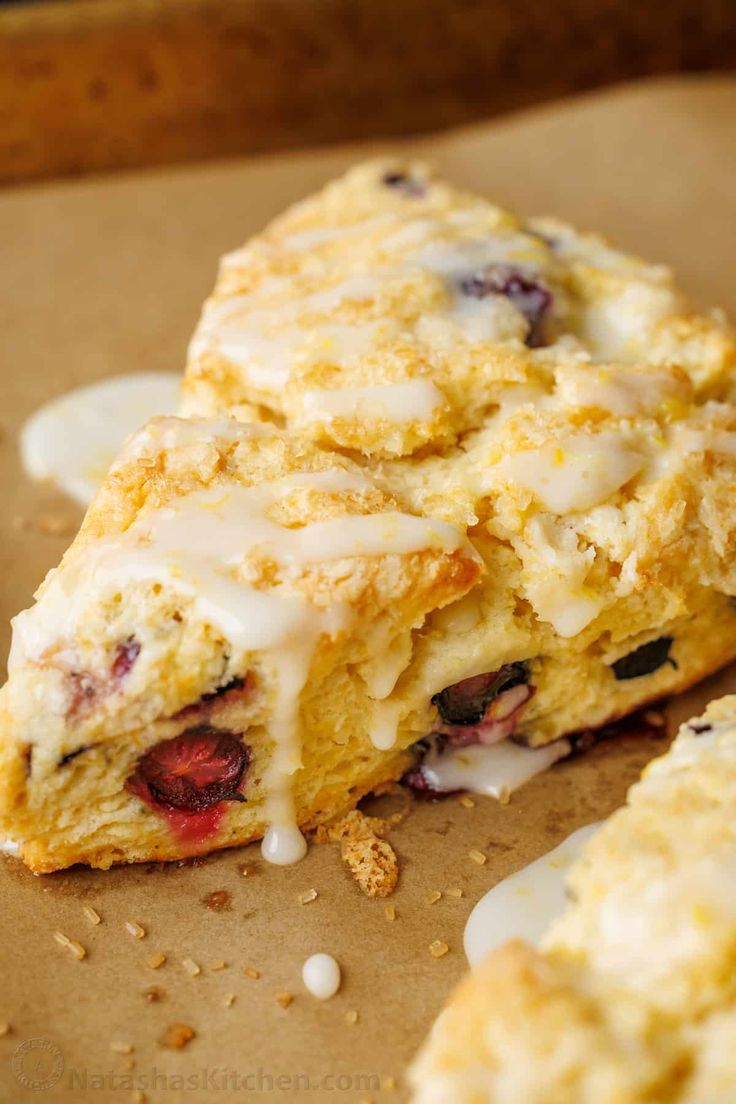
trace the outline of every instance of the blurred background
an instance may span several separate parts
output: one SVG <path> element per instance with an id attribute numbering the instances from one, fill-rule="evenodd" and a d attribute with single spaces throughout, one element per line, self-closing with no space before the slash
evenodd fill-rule
<path id="1" fill-rule="evenodd" d="M 736 69 L 736 0 L 587 0 L 279 0 L 41 0 L 0 4 L 0 182 L 11 182 L 436 130 L 585 90 L 648 75 Z"/>

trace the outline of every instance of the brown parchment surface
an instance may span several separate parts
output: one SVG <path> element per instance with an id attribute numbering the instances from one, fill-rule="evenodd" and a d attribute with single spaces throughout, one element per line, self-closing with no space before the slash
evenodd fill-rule
<path id="1" fill-rule="evenodd" d="M 572 829 L 611 812 L 648 757 L 664 749 L 664 741 L 629 735 L 530 782 L 505 808 L 483 798 L 467 810 L 454 799 L 417 805 L 391 837 L 402 862 L 393 922 L 384 916 L 384 902 L 364 899 L 330 845 L 315 846 L 295 868 L 268 868 L 255 847 L 216 856 L 199 866 L 82 871 L 34 878 L 13 859 L 0 859 L 0 1019 L 12 1027 L 0 1041 L 0 1102 L 129 1104 L 138 1088 L 152 1104 L 299 1101 L 391 1102 L 406 1099 L 401 1073 L 465 966 L 462 931 L 472 905 L 493 883 L 556 844 Z M 8 617 L 28 603 L 33 590 L 69 540 L 23 527 L 27 520 L 50 515 L 77 524 L 78 512 L 51 489 L 31 486 L 19 468 L 16 432 L 39 403 L 80 383 L 131 370 L 180 369 L 201 301 L 213 282 L 216 260 L 285 206 L 375 148 L 360 147 L 27 188 L 0 193 L 0 642 L 5 655 Z M 460 182 L 529 213 L 554 213 L 611 235 L 628 248 L 674 265 L 692 296 L 736 313 L 736 78 L 659 81 L 588 97 L 412 145 Z M 300 978 L 303 959 L 319 949 L 333 953 L 343 965 L 343 986 L 337 998 L 320 1005 L 303 990 Z M 672 724 L 736 684 L 727 674 L 670 705 Z M 191 1024 L 197 1036 L 183 1051 L 164 1050 L 157 1040 L 176 1020 Z M 81 963 L 52 941 L 57 928 L 83 944 L 89 953 Z M 202 900 L 217 888 L 232 893 L 230 909 L 211 912 Z M 431 890 L 462 887 L 464 897 L 425 902 Z M 448 942 L 450 953 L 435 961 L 426 948 L 435 938 Z M 157 972 L 143 963 L 160 949 L 169 959 Z M 147 936 L 139 941 L 123 928 L 128 919 L 142 924 Z M 82 912 L 85 904 L 95 906 L 103 922 L 94 928 Z M 203 967 L 192 979 L 180 965 L 189 956 Z M 485 867 L 468 860 L 471 847 L 488 853 Z M 237 868 L 246 860 L 257 864 L 254 875 L 244 879 Z M 291 1007 L 280 1008 L 274 993 L 293 992 Z M 304 906 L 297 898 L 313 887 L 319 896 Z M 130 1056 L 113 1052 L 117 1043 L 133 1046 Z M 154 986 L 162 995 L 152 1004 L 144 994 Z M 261 972 L 258 980 L 243 976 L 247 965 Z"/>

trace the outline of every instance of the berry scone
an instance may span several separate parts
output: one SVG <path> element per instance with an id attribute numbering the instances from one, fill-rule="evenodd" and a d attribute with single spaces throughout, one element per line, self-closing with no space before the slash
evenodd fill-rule
<path id="1" fill-rule="evenodd" d="M 734 883 L 736 857 L 736 696 L 713 703 L 703 716 L 684 725 L 669 752 L 649 765 L 622 808 L 592 837 L 569 879 L 570 905 L 548 933 L 539 952 L 520 942 L 511 942 L 491 953 L 462 985 L 437 1022 L 411 1072 L 414 1104 L 653 1104 L 730 1104 L 736 1097 L 736 898 Z"/>
<path id="2" fill-rule="evenodd" d="M 0 826 L 20 844 L 22 858 L 35 871 L 48 871 L 81 862 L 108 868 L 113 862 L 177 858 L 264 837 L 264 855 L 278 864 L 297 860 L 305 847 L 300 831 L 348 810 L 370 789 L 401 776 L 411 761 L 401 746 L 380 751 L 368 737 L 371 700 L 380 690 L 394 654 L 405 656 L 428 614 L 468 593 L 483 571 L 479 555 L 458 526 L 409 514 L 353 464 L 269 426 L 157 419 L 130 440 L 91 506 L 76 541 L 40 589 L 35 606 L 15 619 L 8 683 L 2 693 L 0 757 Z"/>
<path id="3" fill-rule="evenodd" d="M 664 268 L 646 264 L 550 218 L 524 220 L 438 180 L 422 164 L 365 164 L 283 215 L 259 237 L 222 260 L 218 281 L 192 342 L 184 388 L 184 412 L 274 423 L 348 456 L 410 511 L 465 527 L 488 569 L 467 600 L 434 617 L 415 638 L 411 662 L 376 717 L 376 739 L 387 746 L 410 732 L 432 734 L 412 782 L 421 789 L 440 791 L 475 786 L 493 793 L 570 748 L 561 737 L 601 726 L 651 700 L 688 685 L 736 655 L 736 613 L 732 601 L 736 411 L 732 403 L 734 350 L 731 332 L 720 317 L 694 314 Z M 547 758 L 523 756 L 519 746 L 547 747 Z M 511 735 L 515 744 L 487 750 Z"/>

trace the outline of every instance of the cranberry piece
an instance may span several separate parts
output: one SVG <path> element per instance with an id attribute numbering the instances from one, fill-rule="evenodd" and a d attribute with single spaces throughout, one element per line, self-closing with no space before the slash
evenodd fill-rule
<path id="1" fill-rule="evenodd" d="M 167 808 L 192 813 L 200 813 L 225 800 L 245 801 L 239 787 L 249 762 L 250 757 L 238 734 L 206 725 L 200 725 L 189 729 L 177 736 L 157 744 L 142 756 L 127 786 L 140 796 L 148 796 L 151 801 Z"/>
<path id="2" fill-rule="evenodd" d="M 118 680 L 122 680 L 131 670 L 141 651 L 141 643 L 131 636 L 125 641 L 117 646 L 111 669 L 113 679 Z"/>
<path id="3" fill-rule="evenodd" d="M 386 186 L 392 188 L 408 198 L 418 198 L 423 197 L 426 193 L 425 185 L 420 181 L 403 172 L 397 171 L 390 171 L 385 173 L 382 179 L 382 183 Z"/>
<path id="4" fill-rule="evenodd" d="M 460 290 L 467 296 L 481 300 L 491 295 L 501 295 L 509 299 L 513 306 L 523 314 L 529 325 L 526 341 L 528 347 L 535 348 L 544 345 L 543 327 L 546 314 L 552 303 L 552 293 L 543 285 L 523 270 L 511 264 L 499 263 L 484 268 L 460 281 Z"/>

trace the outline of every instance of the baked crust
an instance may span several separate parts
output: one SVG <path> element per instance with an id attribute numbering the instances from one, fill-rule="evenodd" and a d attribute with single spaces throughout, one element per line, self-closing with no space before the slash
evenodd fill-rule
<path id="1" fill-rule="evenodd" d="M 622 808 L 592 837 L 570 876 L 571 903 L 545 937 L 541 951 L 513 942 L 494 952 L 464 982 L 438 1020 L 412 1071 L 415 1104 L 504 1104 L 517 1099 L 529 1104 L 708 1104 L 733 1099 L 736 1089 L 736 1069 L 731 1048 L 736 1014 L 734 959 L 736 952 L 736 913 L 732 873 L 736 859 L 736 833 L 732 812 L 736 795 L 736 696 L 713 702 L 703 716 L 684 724 L 669 753 L 649 764 Z"/>

